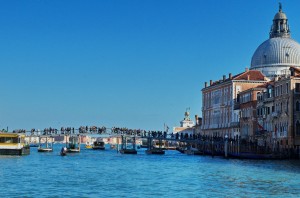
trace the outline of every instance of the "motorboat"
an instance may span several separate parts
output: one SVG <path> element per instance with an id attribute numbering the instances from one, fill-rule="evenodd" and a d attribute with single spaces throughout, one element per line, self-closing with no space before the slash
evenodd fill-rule
<path id="1" fill-rule="evenodd" d="M 93 144 L 92 148 L 95 150 L 105 150 L 105 143 L 102 138 L 97 138 L 95 142 Z"/>
<path id="2" fill-rule="evenodd" d="M 93 148 L 93 144 L 89 143 L 91 142 L 86 142 L 85 148 L 88 149 L 92 149 Z"/>
<path id="3" fill-rule="evenodd" d="M 67 154 L 67 148 L 66 147 L 62 147 L 60 154 L 62 156 L 66 156 Z"/>

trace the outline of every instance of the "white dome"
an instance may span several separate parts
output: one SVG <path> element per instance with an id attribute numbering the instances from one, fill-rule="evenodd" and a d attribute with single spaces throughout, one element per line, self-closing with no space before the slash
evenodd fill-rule
<path id="1" fill-rule="evenodd" d="M 268 77 L 272 77 L 283 74 L 288 74 L 290 66 L 300 67 L 300 44 L 291 38 L 289 25 L 288 20 L 285 14 L 282 10 L 281 4 L 279 4 L 279 10 L 274 17 L 272 26 L 269 34 L 270 38 L 261 44 L 256 50 L 252 57 L 251 64 L 251 69 L 259 70 Z"/>
<path id="2" fill-rule="evenodd" d="M 277 37 L 275 38 L 271 38 L 262 43 L 256 50 L 252 58 L 251 63 L 251 69 L 262 69 L 266 67 L 275 67 L 282 68 L 282 66 L 300 66 L 300 44 L 293 40 L 294 39 L 288 38 Z"/>

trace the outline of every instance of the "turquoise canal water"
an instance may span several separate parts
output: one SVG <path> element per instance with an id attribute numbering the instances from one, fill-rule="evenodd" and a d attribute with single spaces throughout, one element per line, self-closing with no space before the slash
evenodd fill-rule
<path id="1" fill-rule="evenodd" d="M 7 197 L 273 197 L 300 197 L 300 161 L 272 161 L 230 160 L 214 157 L 185 155 L 175 151 L 167 151 L 164 156 L 147 155 L 140 148 L 137 155 L 123 155 L 113 150 L 86 150 L 82 144 L 81 153 L 68 155 L 63 157 L 58 154 L 62 145 L 55 145 L 54 153 L 38 153 L 36 148 L 31 148 L 31 154 L 27 156 L 0 156 L 0 197 Z"/>

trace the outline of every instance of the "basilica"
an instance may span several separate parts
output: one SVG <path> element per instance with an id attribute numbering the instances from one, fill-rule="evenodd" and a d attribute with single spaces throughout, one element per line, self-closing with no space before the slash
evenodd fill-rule
<path id="1" fill-rule="evenodd" d="M 222 80 L 205 82 L 202 92 L 202 122 L 201 133 L 204 135 L 238 137 L 244 139 L 255 139 L 265 144 L 267 143 L 271 146 L 290 147 L 295 147 L 299 148 L 300 144 L 300 44 L 291 38 L 291 33 L 287 17 L 280 4 L 278 12 L 274 16 L 268 39 L 258 46 L 251 59 L 251 67 L 236 75 L 229 74 L 223 76 Z"/>

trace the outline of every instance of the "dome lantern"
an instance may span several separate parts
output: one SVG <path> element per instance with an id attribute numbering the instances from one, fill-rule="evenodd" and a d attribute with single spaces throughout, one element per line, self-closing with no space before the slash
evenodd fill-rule
<path id="1" fill-rule="evenodd" d="M 282 37 L 285 38 L 290 38 L 290 31 L 288 23 L 288 20 L 285 14 L 282 10 L 282 6 L 280 2 L 279 5 L 279 10 L 275 15 L 273 20 L 273 24 L 270 31 L 270 38 Z"/>

